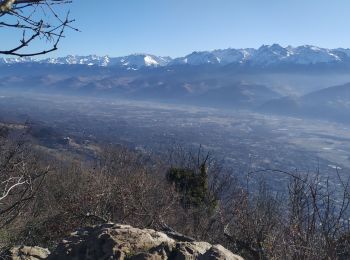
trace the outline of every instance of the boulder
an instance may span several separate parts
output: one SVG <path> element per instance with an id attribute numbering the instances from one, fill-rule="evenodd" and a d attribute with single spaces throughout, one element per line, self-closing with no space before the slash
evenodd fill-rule
<path id="1" fill-rule="evenodd" d="M 204 242 L 178 242 L 175 247 L 172 254 L 173 258 L 177 260 L 194 259 L 198 259 L 201 255 L 205 254 L 207 250 L 211 249 L 211 244 Z"/>
<path id="2" fill-rule="evenodd" d="M 47 249 L 35 246 L 36 247 L 22 246 L 16 246 L 18 247 L 14 247 L 7 252 L 6 255 L 5 259 L 18 260 L 38 260 L 47 259 L 50 253 L 51 252 Z"/>
<path id="3" fill-rule="evenodd" d="M 58 244 L 51 254 L 48 250 L 38 247 L 15 247 L 9 251 L 7 259 L 20 260 L 40 260 L 44 259 L 53 260 L 59 260 L 63 259 L 72 260 L 105 260 L 110 259 L 151 260 L 165 260 L 169 259 L 180 260 L 192 260 L 196 259 L 203 260 L 211 259 L 224 260 L 243 260 L 242 258 L 234 254 L 220 245 L 212 245 L 206 242 L 199 242 L 195 241 L 191 238 L 187 237 L 173 231 L 168 234 L 166 231 L 161 232 L 150 229 L 141 229 L 126 225 L 122 225 L 109 223 L 81 229 L 75 232 Z"/>
<path id="4" fill-rule="evenodd" d="M 243 260 L 243 258 L 237 255 L 233 254 L 233 253 L 222 246 L 220 245 L 214 245 L 202 255 L 198 258 L 201 260 L 220 259 L 242 260 Z"/>
<path id="5" fill-rule="evenodd" d="M 105 224 L 79 230 L 60 243 L 49 258 L 50 260 L 67 259 L 77 260 L 108 259 L 122 259 L 145 260 L 163 260 L 167 259 L 182 260 L 202 259 L 203 260 L 211 259 L 224 260 L 242 260 L 242 258 L 234 254 L 220 245 L 212 245 L 206 242 L 200 242 L 192 241 L 187 237 L 177 233 L 172 232 L 169 235 L 165 232 L 161 232 L 150 229 L 139 229 L 128 225 L 108 224 Z"/>

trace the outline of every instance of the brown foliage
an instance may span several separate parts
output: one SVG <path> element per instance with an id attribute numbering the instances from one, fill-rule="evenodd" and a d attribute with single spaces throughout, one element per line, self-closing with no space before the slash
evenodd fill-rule
<path id="1" fill-rule="evenodd" d="M 349 181 L 344 181 L 338 173 L 335 186 L 328 178 L 322 179 L 319 174 L 288 174 L 290 181 L 284 194 L 275 193 L 264 179 L 257 176 L 242 184 L 233 175 L 231 171 L 223 169 L 222 165 L 202 151 L 196 152 L 180 153 L 182 160 L 171 160 L 167 162 L 156 157 L 147 155 L 121 147 L 107 147 L 100 155 L 98 161 L 79 163 L 68 159 L 52 161 L 52 167 L 32 199 L 17 211 L 15 227 L 10 225 L 15 232 L 15 242 L 30 245 L 52 246 L 78 227 L 111 221 L 141 227 L 146 227 L 169 231 L 175 230 L 190 237 L 214 243 L 219 243 L 248 259 L 348 259 L 350 253 L 349 236 Z M 206 163 L 207 189 L 208 196 L 217 199 L 215 207 L 205 199 L 200 205 L 183 207 L 181 191 L 168 181 L 166 177 L 167 169 L 185 167 L 199 173 L 204 159 Z M 37 159 L 30 169 L 41 169 L 46 161 Z M 30 156 L 25 160 L 34 160 Z M 247 184 L 254 181 L 254 185 Z"/>

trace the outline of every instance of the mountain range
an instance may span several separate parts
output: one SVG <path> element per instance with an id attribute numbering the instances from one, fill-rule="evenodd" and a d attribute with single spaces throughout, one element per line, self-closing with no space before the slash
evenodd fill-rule
<path id="1" fill-rule="evenodd" d="M 4 57 L 0 58 L 0 64 L 29 63 L 60 64 L 68 65 L 77 64 L 93 66 L 101 66 L 106 67 L 117 66 L 135 70 L 144 67 L 162 67 L 180 65 L 204 65 L 208 64 L 225 66 L 231 64 L 237 64 L 255 66 L 271 66 L 283 64 L 289 64 L 302 65 L 331 63 L 334 64 L 350 64 L 350 49 L 339 48 L 335 49 L 331 49 L 323 48 L 307 45 L 296 47 L 287 46 L 283 47 L 277 44 L 271 45 L 264 45 L 257 49 L 252 48 L 238 49 L 233 48 L 210 51 L 204 51 L 194 52 L 184 57 L 173 58 L 169 57 L 164 57 L 148 54 L 133 54 L 128 56 L 120 57 L 101 56 L 93 55 L 85 56 L 71 55 L 64 57 L 40 59 L 28 58 L 10 58 Z"/>
<path id="2" fill-rule="evenodd" d="M 52 94 L 117 98 L 133 100 L 141 100 L 212 107 L 223 109 L 241 109 L 291 116 L 324 119 L 350 123 L 350 49 L 326 49 L 313 46 L 285 47 L 276 44 L 265 45 L 257 49 L 229 49 L 204 52 L 194 52 L 184 57 L 174 58 L 143 54 L 136 54 L 122 57 L 96 56 L 71 56 L 38 60 L 30 58 L 0 58 L 0 91 L 5 93 L 10 92 L 25 94 Z"/>

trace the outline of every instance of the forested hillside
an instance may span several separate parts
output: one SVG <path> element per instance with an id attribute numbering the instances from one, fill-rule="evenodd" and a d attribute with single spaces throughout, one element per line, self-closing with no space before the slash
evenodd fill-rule
<path id="1" fill-rule="evenodd" d="M 14 244 L 21 244 L 46 247 L 53 250 L 58 242 L 79 227 L 113 222 L 165 231 L 170 228 L 188 237 L 222 245 L 247 259 L 263 259 L 300 258 L 317 259 L 331 256 L 346 260 L 349 256 L 349 228 L 347 220 L 349 212 L 349 181 L 338 177 L 336 191 L 333 183 L 317 174 L 278 172 L 283 175 L 287 175 L 289 183 L 286 194 L 274 193 L 260 173 L 247 173 L 245 182 L 238 181 L 234 172 L 221 166 L 212 154 L 201 148 L 194 150 L 187 150 L 180 147 L 174 148 L 168 156 L 161 157 L 131 150 L 121 146 L 96 146 L 94 159 L 84 159 L 83 155 L 74 158 L 58 151 L 51 150 L 37 143 L 36 138 L 30 135 L 30 125 L 5 124 L 2 128 L 1 143 L 2 148 L 1 159 L 1 221 L 2 228 L 1 245 L 3 249 Z"/>

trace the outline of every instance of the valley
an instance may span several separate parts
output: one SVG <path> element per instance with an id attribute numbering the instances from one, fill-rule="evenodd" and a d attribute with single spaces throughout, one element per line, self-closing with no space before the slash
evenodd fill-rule
<path id="1" fill-rule="evenodd" d="M 42 146 L 55 151 L 68 152 L 72 155 L 93 159 L 97 148 L 109 144 L 119 144 L 163 157 L 176 147 L 192 148 L 202 146 L 205 150 L 210 151 L 238 176 L 244 176 L 249 173 L 268 175 L 269 182 L 278 187 L 287 176 L 272 171 L 279 170 L 291 172 L 318 172 L 324 176 L 340 174 L 347 176 L 350 165 L 349 103 L 350 77 L 348 71 L 350 60 L 347 49 L 326 49 L 313 46 L 283 47 L 275 44 L 253 49 L 230 49 L 207 52 L 194 52 L 182 58 L 173 58 L 144 54 L 135 54 L 123 57 L 75 56 L 37 60 L 30 58 L 3 59 L 0 63 L 0 108 L 3 122 L 28 123 L 33 134 Z"/>
<path id="2" fill-rule="evenodd" d="M 350 125 L 314 120 L 307 120 L 290 117 L 272 116 L 240 110 L 227 110 L 189 106 L 173 105 L 161 103 L 95 98 L 78 98 L 63 96 L 34 95 L 7 94 L 2 95 L 0 102 L 2 121 L 23 123 L 28 122 L 35 128 L 46 129 L 47 137 L 39 131 L 38 140 L 46 146 L 63 151 L 69 151 L 93 157 L 95 144 L 101 145 L 112 144 L 122 144 L 138 150 L 159 155 L 168 154 L 170 150 L 178 146 L 189 148 L 202 146 L 206 150 L 211 152 L 236 174 L 243 176 L 248 173 L 268 169 L 295 172 L 320 172 L 323 176 L 334 175 L 338 172 L 346 177 L 350 168 Z M 266 171 L 270 184 L 278 186 L 287 176 Z M 64 139 L 70 142 L 59 141 Z"/>

